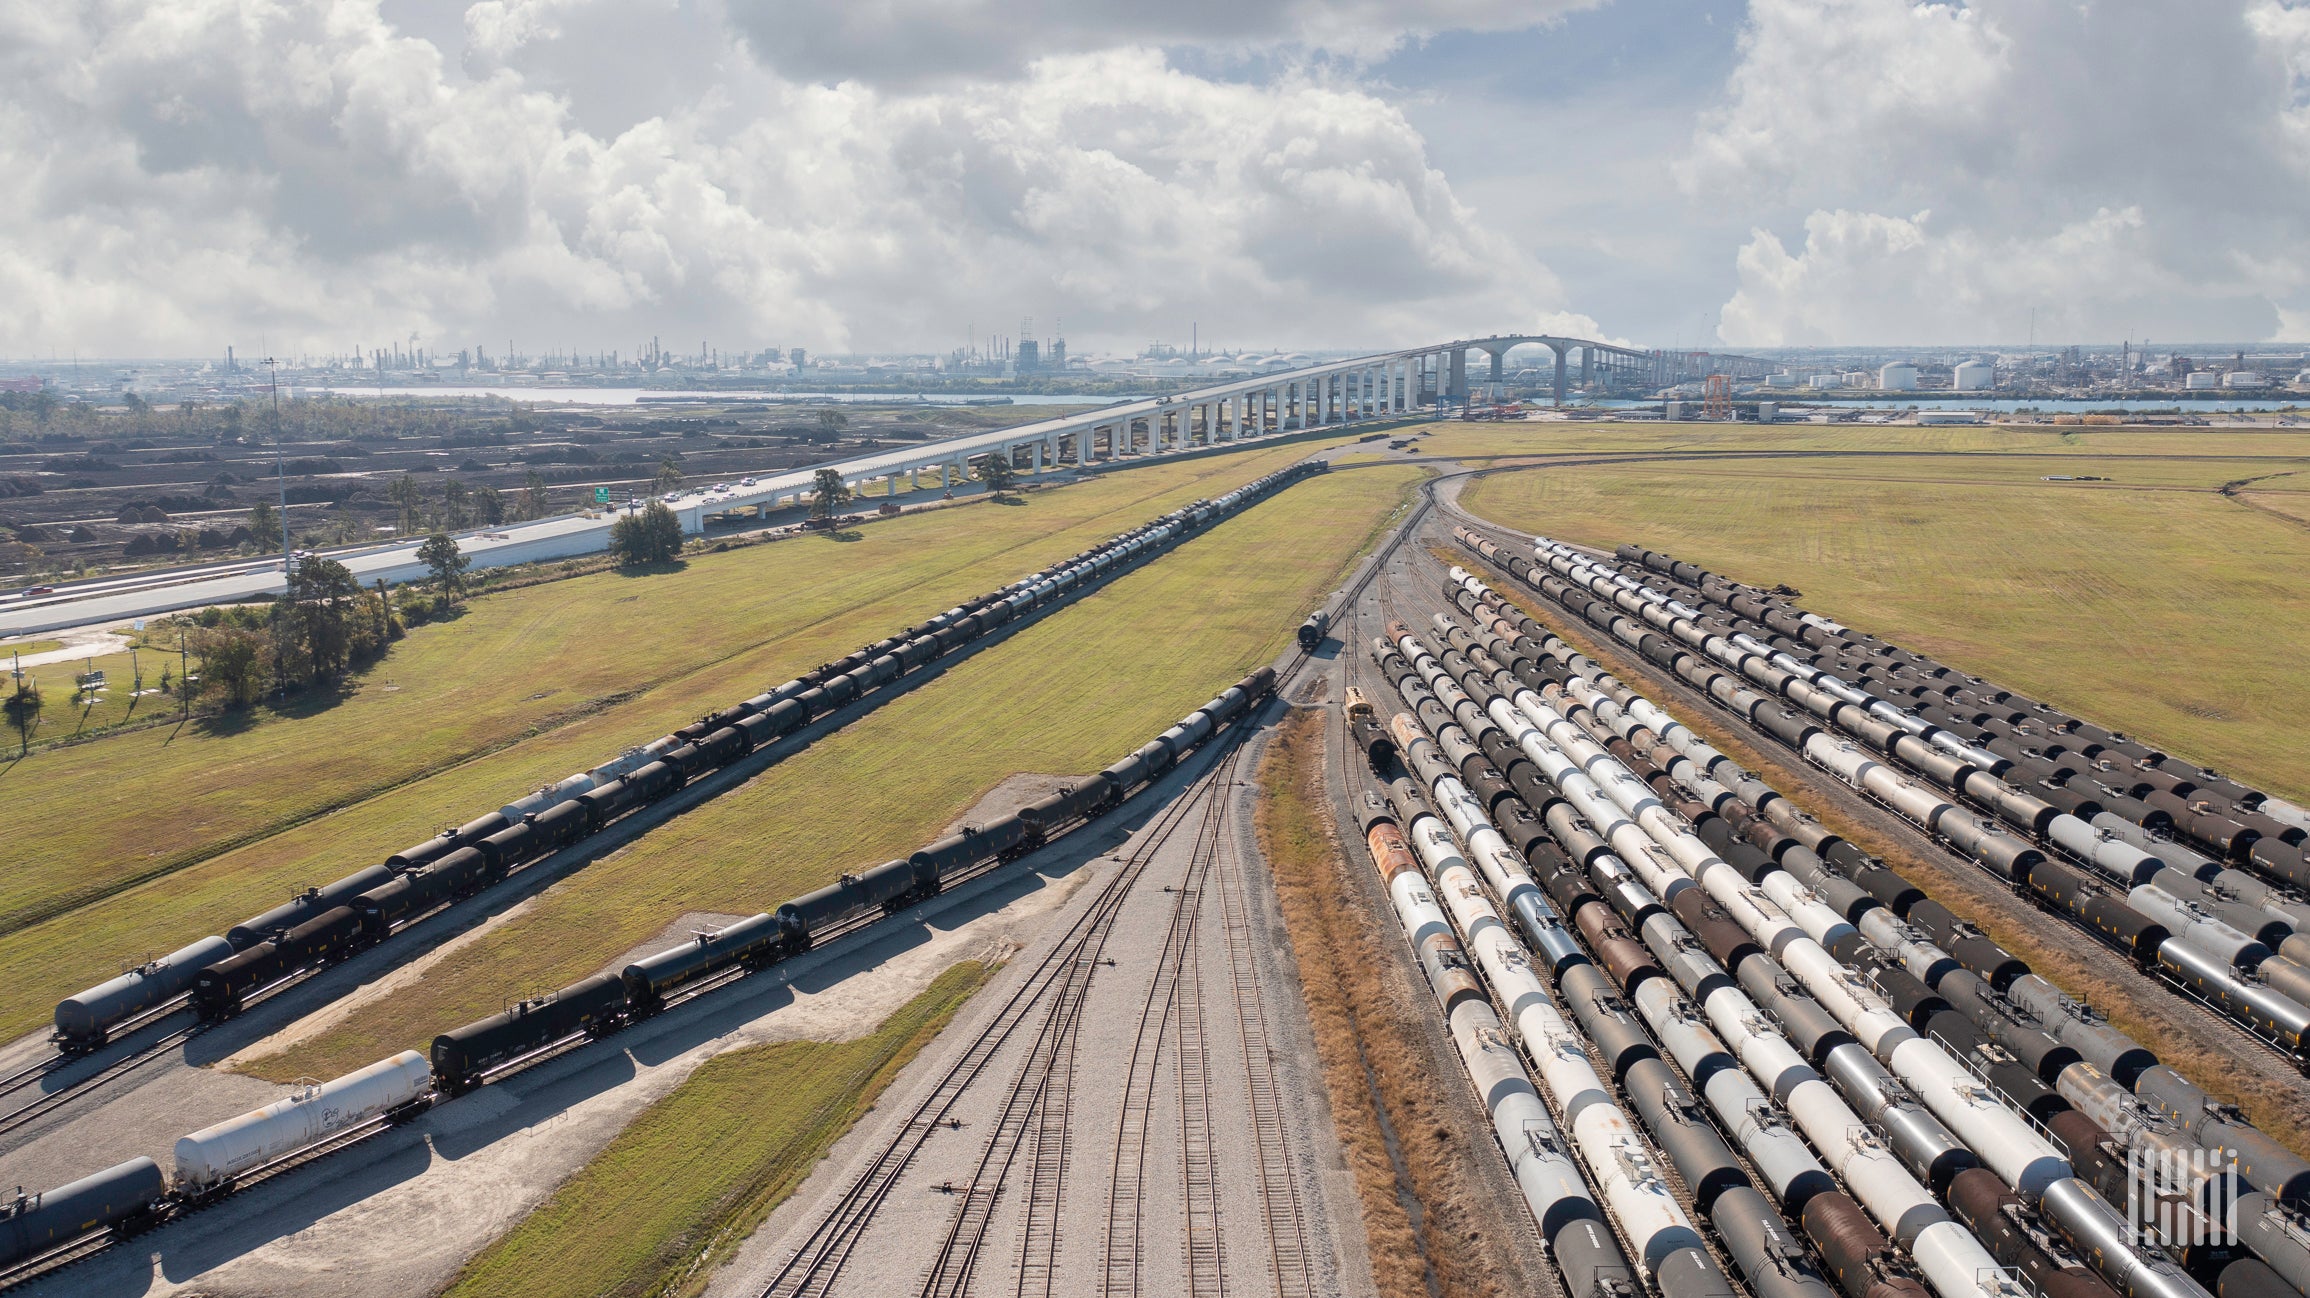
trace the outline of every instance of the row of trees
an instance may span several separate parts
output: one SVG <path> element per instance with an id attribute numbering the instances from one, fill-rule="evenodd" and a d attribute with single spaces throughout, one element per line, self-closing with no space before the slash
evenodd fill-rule
<path id="1" fill-rule="evenodd" d="M 528 472 L 523 489 L 509 495 L 489 486 L 471 487 L 454 477 L 443 482 L 438 505 L 417 478 L 406 472 L 387 486 L 386 495 L 399 509 L 401 535 L 408 535 L 427 529 L 454 532 L 477 526 L 490 527 L 544 517 L 552 511 L 547 486 L 539 472 Z"/>

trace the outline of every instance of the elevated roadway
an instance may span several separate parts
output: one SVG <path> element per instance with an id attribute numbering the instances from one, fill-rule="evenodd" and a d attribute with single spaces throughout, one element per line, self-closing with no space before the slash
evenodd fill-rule
<path id="1" fill-rule="evenodd" d="M 877 491 L 894 496 L 902 479 L 914 485 L 952 485 L 967 479 L 974 461 L 1000 454 L 1022 472 L 1040 472 L 1235 445 L 1287 433 L 1403 415 L 1467 399 L 1469 352 L 1486 352 L 1496 381 L 1508 350 L 1526 344 L 1547 346 L 1557 354 L 1556 398 L 1563 397 L 1570 353 L 1580 351 L 1583 376 L 1620 375 L 1654 388 L 1707 373 L 1762 374 L 1766 362 L 1700 353 L 1643 352 L 1589 339 L 1520 334 L 1472 338 L 1317 364 L 922 445 L 887 449 L 790 472 L 676 493 L 666 499 L 688 533 L 702 534 L 710 517 L 769 514 L 807 502 L 820 472 L 832 470 L 869 505 Z M 285 589 L 280 560 L 268 558 L 58 584 L 52 594 L 0 598 L 0 635 L 13 636 L 152 616 L 181 609 L 266 598 Z M 458 543 L 474 567 L 492 567 L 570 557 L 604 550 L 619 510 L 614 507 L 457 534 Z M 365 584 L 407 582 L 427 575 L 412 539 L 327 553 Z"/>

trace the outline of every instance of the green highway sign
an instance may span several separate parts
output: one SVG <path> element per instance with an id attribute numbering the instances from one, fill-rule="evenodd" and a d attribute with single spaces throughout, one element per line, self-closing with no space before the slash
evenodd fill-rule
<path id="1" fill-rule="evenodd" d="M 594 499 L 596 504 L 606 504 L 610 502 L 611 496 L 610 487 L 595 487 L 594 492 Z"/>

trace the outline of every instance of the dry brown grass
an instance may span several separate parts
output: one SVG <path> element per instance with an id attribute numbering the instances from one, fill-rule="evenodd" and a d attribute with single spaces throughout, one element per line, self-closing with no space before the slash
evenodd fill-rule
<path id="1" fill-rule="evenodd" d="M 1732 729 L 1724 712 L 1695 705 L 1677 689 L 1662 688 L 1669 678 L 1613 641 L 1597 638 L 1562 609 L 1552 608 L 1468 555 L 1439 550 L 1450 561 L 1480 574 L 1492 588 L 1572 645 L 1671 711 L 1676 718 L 1763 781 L 1800 800 L 1824 825 L 1886 863 L 1961 918 L 1975 925 L 2058 987 L 2105 1013 L 2113 1025 L 2154 1050 L 2160 1058 L 2218 1099 L 2237 1105 L 2257 1127 L 2296 1152 L 2310 1157 L 2310 1095 L 2296 1073 L 2267 1052 L 2243 1042 L 2212 1014 L 2163 991 L 2132 969 L 2130 962 L 2061 918 L 2050 916 L 1980 869 L 1912 846 L 1912 841 L 1855 818 L 1820 796 L 1823 777 L 1780 748 L 1765 748 Z"/>
<path id="2" fill-rule="evenodd" d="M 1384 1298 L 1427 1298 L 1431 1295 L 1487 1296 L 1553 1290 L 1553 1277 L 1524 1277 L 1503 1241 L 1520 1228 L 1512 1216 L 1521 1205 L 1493 1201 L 1472 1176 L 1469 1141 L 1491 1142 L 1482 1123 L 1463 1131 L 1442 1098 L 1456 1073 L 1440 1072 L 1424 1046 L 1417 1016 L 1425 1008 L 1388 980 L 1393 923 L 1371 912 L 1354 870 L 1370 868 L 1359 847 L 1352 862 L 1337 839 L 1324 782 L 1325 710 L 1297 708 L 1279 728 L 1260 766 L 1259 841 L 1274 878 L 1301 979 L 1338 1137 L 1357 1186 L 1375 1286 Z"/>

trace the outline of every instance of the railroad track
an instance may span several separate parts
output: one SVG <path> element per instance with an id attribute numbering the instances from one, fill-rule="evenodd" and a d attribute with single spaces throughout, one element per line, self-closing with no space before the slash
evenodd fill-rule
<path id="1" fill-rule="evenodd" d="M 1208 1098 L 1208 1058 L 1203 1046 L 1199 972 L 1194 949 L 1214 845 L 1225 819 L 1236 766 L 1234 752 L 1207 786 L 1204 813 L 1172 907 L 1155 976 L 1143 1005 L 1127 1079 L 1124 1121 L 1119 1131 L 1108 1197 L 1108 1223 L 1102 1249 L 1102 1295 L 1137 1295 L 1142 1286 L 1144 1260 L 1145 1155 L 1157 1076 L 1166 1036 L 1176 1036 L 1178 1094 L 1181 1105 L 1181 1159 L 1192 1294 L 1211 1291 L 1194 1283 L 1204 1276 L 1198 1249 L 1206 1243 L 1215 1268 L 1218 1249 Z"/>
<path id="2" fill-rule="evenodd" d="M 1012 1082 L 997 1126 L 969 1184 L 948 1189 L 963 1196 L 921 1284 L 924 1294 L 966 1293 L 983 1252 L 995 1205 L 1021 1152 L 1025 1154 L 1027 1188 L 1014 1293 L 1049 1295 L 1056 1286 L 1060 1211 L 1071 1151 L 1066 1122 L 1072 1111 L 1073 1017 L 1124 899 L 1154 857 L 1202 809 L 1193 859 L 1207 870 L 1225 822 L 1226 791 L 1236 783 L 1241 739 L 1251 731 L 1254 716 L 1237 721 L 1211 768 L 1162 811 L 1083 915 L 1039 962 L 985 1029 L 820 1218 L 762 1292 L 764 1298 L 798 1298 L 829 1293 L 843 1276 L 867 1228 L 924 1147 L 999 1053 L 1053 995 L 1071 1010 L 1045 1013 L 1026 1064 Z M 1171 1024 L 1179 967 L 1167 958 L 1149 999 L 1163 1007 L 1145 1018 L 1139 1045 L 1149 1063 L 1129 1073 L 1104 1260 L 1105 1293 L 1136 1293 L 1141 1252 L 1136 1204 L 1141 1200 L 1146 1119 L 1152 1109 L 1153 1055 Z M 1263 1163 L 1261 1192 L 1275 1249 L 1279 1293 L 1310 1292 L 1313 1286 L 1304 1208 L 1290 1170 L 1263 1003 L 1245 1001 L 1247 1051 L 1257 1047 L 1253 1105 Z M 1352 604 L 1435 505 L 1426 490 L 1344 595 Z M 1280 695 L 1311 658 L 1301 650 L 1277 674 Z M 1186 937 L 1189 898 L 1201 885 L 1182 893 L 1174 922 Z M 1126 1215 L 1129 1222 L 1120 1248 L 1111 1223 Z M 1240 967 L 1231 974 L 1256 998 L 1256 989 Z M 1213 1283 L 1194 1292 L 1219 1292 L 1216 1267 Z"/>
<path id="3" fill-rule="evenodd" d="M 1124 901 L 1154 855 L 1184 823 L 1201 798 L 1188 795 L 1166 807 L 1086 908 L 1034 966 L 988 1024 L 824 1214 L 762 1293 L 764 1298 L 802 1298 L 829 1293 L 842 1276 L 868 1226 L 932 1135 L 954 1121 L 953 1112 L 1002 1047 L 1037 1017 L 1035 1011 L 1069 979 L 1088 980 L 1097 964 L 1096 952 L 1111 932 Z M 1246 717 L 1231 728 L 1221 766 L 1249 729 Z M 981 1186 L 952 1187 L 955 1193 L 976 1194 Z M 999 1187 L 986 1186 L 990 1200 Z"/>
<path id="4" fill-rule="evenodd" d="M 0 1116 L 0 1136 L 12 1132 L 60 1108 L 104 1083 L 127 1075 L 168 1053 L 172 1049 L 202 1031 L 205 1025 L 193 1023 L 175 1029 L 55 1091 L 46 1093 Z"/>
<path id="5" fill-rule="evenodd" d="M 1304 1202 L 1293 1170 L 1263 993 L 1251 968 L 1255 947 L 1243 890 L 1244 882 L 1234 843 L 1230 841 L 1218 852 L 1223 931 L 1229 956 L 1230 983 L 1242 1048 L 1259 1192 L 1275 1291 L 1279 1298 L 1315 1298 L 1315 1284 Z"/>

